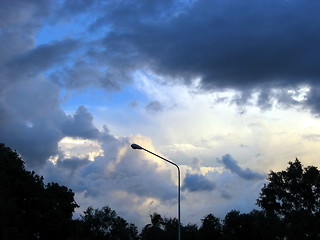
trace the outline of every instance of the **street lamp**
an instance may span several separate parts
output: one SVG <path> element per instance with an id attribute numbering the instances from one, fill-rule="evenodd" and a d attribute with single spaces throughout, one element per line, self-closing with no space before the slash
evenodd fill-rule
<path id="1" fill-rule="evenodd" d="M 144 148 L 137 144 L 131 144 L 131 147 L 134 149 L 143 150 L 153 155 L 158 157 L 167 162 L 173 165 L 177 168 L 178 172 L 178 240 L 180 240 L 181 236 L 180 231 L 180 170 L 179 166 L 175 163 L 167 159 L 152 152 Z"/>

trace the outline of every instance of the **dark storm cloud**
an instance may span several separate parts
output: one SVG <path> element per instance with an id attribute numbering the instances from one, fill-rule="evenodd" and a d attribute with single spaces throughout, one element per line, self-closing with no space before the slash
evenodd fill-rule
<path id="1" fill-rule="evenodd" d="M 39 73 L 42 73 L 49 68 L 66 61 L 68 56 L 72 51 L 76 49 L 77 45 L 77 41 L 70 39 L 65 40 L 61 41 L 50 43 L 52 44 L 41 45 L 16 57 L 12 59 L 6 64 L 4 66 L 5 69 L 10 69 L 9 73 L 11 78 L 18 78 L 22 76 L 25 78 L 26 77 L 35 75 Z"/>
<path id="2" fill-rule="evenodd" d="M 318 86 L 313 86 L 310 90 L 306 97 L 305 105 L 306 105 L 311 108 L 312 112 L 318 115 L 319 117 L 320 113 L 320 84 L 316 85 Z"/>
<path id="3" fill-rule="evenodd" d="M 17 81 L 16 77 L 17 71 L 22 74 L 19 68 L 24 68 L 24 66 L 20 64 L 14 68 L 14 59 L 20 58 L 25 54 L 33 49 L 35 39 L 35 35 L 41 26 L 41 22 L 44 16 L 48 15 L 50 3 L 49 1 L 24 1 L 12 0 L 14 1 L 3 0 L 0 4 L 0 43 L 1 41 L 0 50 L 0 81 L 3 91 L 4 85 Z M 28 59 L 25 63 L 29 63 Z"/>
<path id="4" fill-rule="evenodd" d="M 183 183 L 182 190 L 187 190 L 191 192 L 202 191 L 210 191 L 214 189 L 215 189 L 215 183 L 209 180 L 204 176 L 200 174 L 193 174 L 187 173 Z"/>
<path id="5" fill-rule="evenodd" d="M 107 1 L 91 0 L 80 1 L 74 0 L 67 0 L 62 2 L 60 3 L 62 4 L 58 5 L 57 10 L 56 17 L 61 18 L 67 18 L 67 19 L 77 14 L 80 14 L 84 12 L 89 13 L 94 10 L 97 9 L 102 8 L 100 7 L 104 6 Z M 56 2 L 53 3 L 57 4 Z"/>
<path id="6" fill-rule="evenodd" d="M 81 109 L 75 114 L 73 119 L 70 119 L 70 116 L 66 116 L 60 108 L 41 111 L 42 116 L 32 116 L 33 118 L 31 122 L 27 116 L 17 116 L 14 112 L 10 111 L 10 115 L 15 115 L 14 119 L 7 114 L 8 121 L 1 122 L 0 131 L 0 141 L 17 150 L 22 156 L 28 166 L 35 168 L 39 168 L 45 165 L 45 164 L 50 157 L 59 154 L 58 145 L 59 141 L 65 137 L 69 137 L 92 138 L 90 139 L 98 138 L 99 131 L 93 127 L 90 114 L 88 114 L 86 109 Z M 71 167 L 72 163 L 70 160 L 59 164 L 66 167 Z M 44 107 L 39 104 L 38 103 L 39 108 Z M 68 126 L 68 130 L 64 129 Z M 36 99 L 40 101 L 39 98 Z"/>
<path id="7" fill-rule="evenodd" d="M 240 177 L 247 180 L 260 180 L 265 178 L 265 176 L 263 174 L 254 172 L 248 168 L 244 169 L 243 169 L 238 165 L 237 161 L 232 158 L 231 155 L 227 154 L 222 157 L 222 160 L 221 160 L 226 169 L 228 169 L 232 172 L 236 174 Z"/>
<path id="8" fill-rule="evenodd" d="M 38 5 L 29 3 L 17 5 L 17 10 L 30 18 L 17 21 L 8 13 L 4 12 L 5 22 L 10 28 L 4 27 L 3 33 L 8 37 L 3 39 L 10 47 L 3 48 L 4 57 L 10 48 L 14 52 L 20 49 L 22 54 L 13 54 L 9 62 L 12 65 L 10 69 L 2 68 L 1 74 L 20 72 L 40 72 L 54 66 L 61 65 L 51 72 L 50 79 L 66 88 L 76 88 L 94 85 L 110 90 L 118 89 L 131 81 L 133 72 L 140 69 L 146 69 L 165 77 L 166 81 L 172 81 L 188 84 L 195 78 L 200 78 L 200 89 L 207 91 L 216 91 L 228 89 L 238 90 L 238 94 L 231 101 L 238 105 L 247 105 L 253 96 L 257 96 L 257 105 L 264 110 L 270 108 L 275 100 L 281 105 L 287 107 L 308 107 L 315 114 L 320 113 L 319 80 L 320 71 L 318 67 L 319 57 L 320 24 L 319 15 L 320 1 L 286 0 L 259 0 L 239 1 L 235 0 L 193 1 L 98 1 L 89 1 L 66 1 L 59 4 L 46 4 L 40 1 Z M 81 14 L 86 14 L 88 21 L 85 26 L 92 36 L 99 33 L 99 37 L 92 40 L 86 37 L 76 40 L 64 40 L 32 49 L 34 35 L 44 21 L 44 13 L 48 14 L 47 21 L 52 24 L 63 21 L 76 21 Z M 298 89 L 305 86 L 311 88 L 303 101 L 297 101 L 287 90 Z M 78 49 L 79 56 L 72 63 L 62 66 L 63 61 Z M 21 35 L 27 36 L 23 41 L 19 40 Z M 12 29 L 16 30 L 19 34 L 12 33 Z M 7 11 L 12 13 L 14 9 Z"/>
<path id="9" fill-rule="evenodd" d="M 258 105 L 262 108 L 268 108 L 273 97 L 286 106 L 307 106 L 316 114 L 320 112 L 319 73 L 318 63 L 320 59 L 320 22 L 319 18 L 320 2 L 313 0 L 270 0 L 226 1 L 222 0 L 208 1 L 103 1 L 64 1 L 56 5 L 49 1 L 4 1 L 0 2 L 0 38 L 1 42 L 0 51 L 0 117 L 1 121 L 0 132 L 0 140 L 24 153 L 31 165 L 43 165 L 47 158 L 57 153 L 57 144 L 65 135 L 96 138 L 98 133 L 92 124 L 89 114 L 80 109 L 74 116 L 67 116 L 60 106 L 59 98 L 60 87 L 76 88 L 94 85 L 108 89 L 117 89 L 129 82 L 134 72 L 141 69 L 149 70 L 161 76 L 166 76 L 166 81 L 175 81 L 187 84 L 195 77 L 201 77 L 200 87 L 207 91 L 231 88 L 239 91 L 239 95 L 233 99 L 237 105 L 246 105 L 253 94 L 258 92 Z M 80 14 L 86 14 L 88 22 L 80 32 L 90 31 L 88 35 L 84 34 L 76 39 L 59 39 L 40 46 L 35 44 L 39 29 L 48 23 L 57 28 L 56 24 L 67 20 L 78 24 Z M 287 90 L 305 85 L 310 88 L 302 102 L 297 101 Z M 163 109 L 160 103 L 151 102 L 148 109 L 155 112 Z M 37 150 L 31 151 L 31 146 L 35 146 Z"/>
<path id="10" fill-rule="evenodd" d="M 255 93 L 258 106 L 264 110 L 271 107 L 275 98 L 281 106 L 290 107 L 308 107 L 315 114 L 320 112 L 319 82 L 320 38 L 319 1 L 288 0 L 259 0 L 239 1 L 235 0 L 193 1 L 96 1 L 89 1 L 65 1 L 58 4 L 52 4 L 48 1 L 40 1 L 36 3 L 32 1 L 17 1 L 15 5 L 8 1 L 1 2 L 2 21 L 0 38 L 3 43 L 1 49 L 1 81 L 16 81 L 18 77 L 39 73 L 50 69 L 50 79 L 65 88 L 76 88 L 94 85 L 110 90 L 118 89 L 131 81 L 132 73 L 143 68 L 165 77 L 166 81 L 172 81 L 188 84 L 196 77 L 201 79 L 200 84 L 201 90 L 214 91 L 232 89 L 240 91 L 231 101 L 238 105 L 247 105 Z M 34 48 L 34 38 L 41 25 L 47 21 L 54 26 L 57 22 L 76 21 L 81 14 L 88 16 L 86 26 L 91 35 L 100 34 L 94 40 L 84 37 L 77 40 L 61 40 Z M 303 101 L 295 100 L 288 90 L 301 88 L 307 85 L 310 89 Z M 79 55 L 66 65 L 66 62 L 75 52 Z"/>
<path id="11" fill-rule="evenodd" d="M 6 90 L 1 94 L 0 103 L 4 110 L 0 114 L 5 120 L 0 123 L 0 141 L 17 150 L 24 158 L 29 166 L 42 166 L 51 155 L 57 154 L 57 143 L 63 136 L 59 128 L 65 116 L 65 115 L 58 105 L 58 97 L 57 99 L 58 90 L 56 86 L 47 82 L 43 79 L 35 79 L 23 82 L 26 84 L 11 84 L 9 88 L 3 88 Z"/>
<path id="12" fill-rule="evenodd" d="M 1 30 L 11 25 L 16 26 L 22 23 L 27 23 L 29 22 L 36 23 L 37 19 L 41 18 L 48 15 L 50 7 L 50 1 L 41 0 L 39 1 L 27 0 L 23 1 L 17 0 L 1 0 L 0 17 L 0 22 Z M 25 29 L 26 31 L 31 29 Z"/>
<path id="13" fill-rule="evenodd" d="M 274 0 L 266 1 L 260 0 L 238 1 L 234 0 L 228 1 L 219 0 L 213 1 L 204 1 L 200 0 L 179 9 L 175 6 L 175 2 L 166 2 L 168 11 L 163 9 L 158 2 L 148 4 L 143 1 L 136 6 L 132 4 L 117 4 L 106 13 L 105 17 L 112 26 L 111 30 L 106 36 L 104 43 L 110 56 L 116 56 L 117 62 L 124 66 L 129 62 L 135 61 L 136 67 L 145 67 L 161 75 L 188 84 L 194 77 L 200 77 L 202 89 L 208 91 L 212 90 L 235 89 L 242 93 L 236 104 L 247 104 L 253 93 L 258 92 L 258 105 L 264 109 L 270 107 L 272 98 L 283 100 L 271 90 L 276 89 L 295 89 L 307 85 L 312 88 L 318 87 L 319 83 L 320 70 L 318 66 L 320 59 L 320 19 L 319 15 L 320 1 L 290 0 Z M 308 101 L 301 103 L 297 102 L 287 94 L 287 101 L 280 103 L 292 105 L 296 104 L 307 106 L 315 113 L 319 112 L 319 96 L 311 91 L 308 96 Z M 148 13 L 147 9 L 152 9 L 153 16 Z"/>
<path id="14" fill-rule="evenodd" d="M 9 88 L 1 95 L 0 102 L 0 114 L 1 118 L 0 131 L 0 142 L 3 142 L 10 147 L 17 150 L 23 157 L 27 165 L 34 168 L 38 168 L 44 166 L 46 162 L 50 157 L 58 154 L 58 142 L 65 137 L 74 137 L 93 138 L 98 137 L 98 130 L 93 127 L 92 121 L 92 117 L 84 107 L 80 107 L 74 116 L 67 116 L 64 111 L 60 108 L 59 101 L 59 90 L 57 86 L 43 79 L 36 79 L 25 81 L 23 85 L 17 83 Z"/>
<path id="15" fill-rule="evenodd" d="M 0 92 L 0 140 L 20 153 L 28 166 L 34 168 L 39 168 L 45 165 L 50 157 L 59 154 L 58 145 L 59 141 L 67 136 L 88 137 L 92 138 L 97 137 L 97 130 L 94 129 L 91 116 L 84 108 L 80 108 L 74 116 L 67 116 L 60 106 L 60 89 L 58 85 L 45 78 L 46 71 L 54 71 L 69 60 L 74 51 L 81 47 L 80 41 L 71 39 L 63 39 L 40 45 L 35 45 L 36 34 L 47 19 L 51 16 L 54 9 L 50 1 L 5 1 L 0 2 L 0 38 L 1 42 L 0 49 L 0 81 L 1 85 Z"/>
<path id="16" fill-rule="evenodd" d="M 124 51 L 134 50 L 143 58 L 152 62 L 151 68 L 160 73 L 184 78 L 199 76 L 203 78 L 202 84 L 206 87 L 234 88 L 259 87 L 263 84 L 267 86 L 293 86 L 297 83 L 317 81 L 320 71 L 318 67 L 320 34 L 317 30 L 320 26 L 318 11 L 320 7 L 320 3 L 316 1 L 305 2 L 301 0 L 285 1 L 278 0 L 264 1 L 259 0 L 241 1 L 196 1 L 194 5 L 175 17 L 164 21 L 159 12 L 154 21 L 142 22 L 146 16 L 144 12 L 129 11 L 127 5 L 123 6 L 122 11 L 115 11 L 110 15 L 121 14 L 127 9 L 128 15 L 117 18 L 112 22 L 121 27 L 121 32 L 116 28 L 106 38 L 106 44 L 117 41 Z M 120 52 L 120 47 L 115 50 Z"/>
<path id="17" fill-rule="evenodd" d="M 98 70 L 99 67 L 82 60 L 77 60 L 72 66 L 68 67 L 65 66 L 57 70 L 50 74 L 49 79 L 56 83 L 60 86 L 69 89 L 78 89 L 86 87 L 95 86 L 101 86 L 101 82 L 106 82 L 106 74 L 103 72 Z M 115 89 L 118 87 L 110 81 L 109 86 L 103 85 L 106 89 Z"/>

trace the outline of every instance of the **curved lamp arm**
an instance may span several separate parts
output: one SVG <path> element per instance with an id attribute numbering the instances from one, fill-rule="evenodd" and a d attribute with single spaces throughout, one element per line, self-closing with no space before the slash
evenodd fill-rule
<path id="1" fill-rule="evenodd" d="M 159 158 L 160 158 L 165 161 L 173 165 L 177 168 L 178 174 L 178 240 L 180 240 L 181 236 L 180 231 L 180 216 L 181 218 L 180 209 L 180 170 L 179 166 L 175 163 L 165 158 L 150 151 L 144 148 L 137 144 L 132 143 L 131 146 L 133 149 L 142 150 L 143 150 Z"/>

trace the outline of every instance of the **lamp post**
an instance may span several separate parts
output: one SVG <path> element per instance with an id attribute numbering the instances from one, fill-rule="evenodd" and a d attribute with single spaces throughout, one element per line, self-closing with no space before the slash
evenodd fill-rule
<path id="1" fill-rule="evenodd" d="M 131 144 L 131 147 L 134 149 L 143 150 L 153 155 L 158 157 L 167 162 L 173 165 L 177 168 L 178 174 L 178 240 L 182 239 L 181 238 L 180 229 L 180 170 L 179 166 L 175 163 L 167 159 L 152 152 L 142 147 L 137 144 Z"/>

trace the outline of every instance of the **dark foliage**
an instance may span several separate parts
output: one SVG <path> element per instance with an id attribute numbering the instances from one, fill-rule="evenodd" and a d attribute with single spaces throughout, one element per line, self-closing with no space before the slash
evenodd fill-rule
<path id="1" fill-rule="evenodd" d="M 162 218 L 160 214 L 155 213 L 151 215 L 150 216 L 151 224 L 147 224 L 142 230 L 140 236 L 142 240 L 161 239 L 166 239 L 170 240 L 177 239 L 178 237 L 178 220 L 175 218 Z M 187 235 L 183 232 L 188 229 L 191 233 L 192 231 L 190 225 L 189 224 L 189 228 L 188 228 L 181 226 L 181 235 L 183 236 Z M 194 226 L 193 230 L 195 230 L 196 226 Z"/>
<path id="2" fill-rule="evenodd" d="M 268 179 L 269 183 L 263 187 L 259 198 L 256 203 L 266 212 L 268 216 L 273 216 L 279 218 L 284 227 L 285 233 L 287 239 L 320 239 L 320 172 L 316 167 L 310 166 L 303 168 L 301 163 L 297 158 L 294 162 L 289 162 L 289 167 L 284 171 L 270 173 Z"/>
<path id="3" fill-rule="evenodd" d="M 69 189 L 56 183 L 51 183 L 44 186 L 43 178 L 30 171 L 25 170 L 24 163 L 16 152 L 7 147 L 3 144 L 0 144 L 0 239 L 22 239 L 67 239 L 70 232 L 68 228 L 75 208 L 78 207 L 74 200 L 74 193 Z"/>
<path id="4" fill-rule="evenodd" d="M 79 220 L 75 221 L 76 228 L 72 239 L 77 240 L 83 240 L 87 239 L 96 240 L 116 240 L 127 239 L 134 240 L 138 239 L 138 232 L 136 226 L 128 223 L 122 218 L 117 215 L 116 212 L 107 206 L 106 206 L 101 209 L 94 209 L 89 206 Z"/>
<path id="5" fill-rule="evenodd" d="M 181 239 L 186 240 L 190 240 L 199 239 L 199 233 L 197 225 L 190 223 L 189 222 L 186 226 L 182 226 L 181 231 Z"/>
<path id="6" fill-rule="evenodd" d="M 151 224 L 147 224 L 142 230 L 142 231 L 140 235 L 142 240 L 152 240 L 150 239 L 158 240 L 165 239 L 164 222 L 164 221 L 160 214 L 154 213 L 155 214 L 151 215 L 150 214 Z"/>
<path id="7" fill-rule="evenodd" d="M 224 220 L 223 229 L 222 236 L 223 234 L 223 239 L 230 240 L 242 239 L 255 240 L 257 239 L 264 240 L 283 239 L 282 231 L 282 227 L 281 223 L 278 218 L 274 217 L 269 217 L 262 211 L 254 210 L 247 214 L 241 214 L 238 210 L 233 210 L 227 214 Z"/>
<path id="8" fill-rule="evenodd" d="M 139 235 L 136 226 L 127 222 L 107 206 L 100 209 L 88 208 L 79 219 L 71 220 L 74 209 L 78 206 L 74 200 L 74 193 L 66 187 L 55 183 L 43 184 L 43 178 L 25 169 L 23 161 L 17 153 L 4 145 L 0 143 L 0 239 L 7 240 L 19 239 L 24 240 L 42 239 L 47 240 L 55 239 L 68 240 L 120 240 L 124 239 L 137 240 L 177 239 L 178 223 L 177 218 L 164 218 L 156 212 L 150 216 L 150 223 L 145 226 Z M 211 214 L 206 215 L 201 221 L 200 227 L 190 223 L 185 226 L 181 225 L 181 240 L 207 240 L 211 239 L 230 240 L 246 239 L 250 240 L 257 239 L 261 240 L 282 239 L 293 240 L 320 239 L 320 172 L 315 166 L 309 166 L 304 168 L 297 158 L 295 162 L 289 162 L 289 166 L 285 171 L 275 172 L 270 172 L 267 183 L 262 189 L 257 204 L 262 210 L 254 210 L 249 213 L 241 213 L 236 210 L 230 211 L 225 217 L 223 221 Z"/>
<path id="9" fill-rule="evenodd" d="M 202 224 L 199 230 L 200 239 L 203 240 L 218 239 L 216 240 L 221 239 L 221 226 L 220 219 L 216 217 L 212 214 L 210 214 L 200 221 L 202 221 Z"/>

